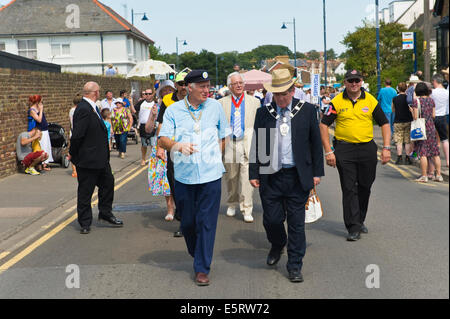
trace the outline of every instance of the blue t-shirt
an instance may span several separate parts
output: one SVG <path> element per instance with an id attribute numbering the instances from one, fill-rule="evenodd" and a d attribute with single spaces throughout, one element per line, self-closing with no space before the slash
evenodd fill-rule
<path id="1" fill-rule="evenodd" d="M 107 129 L 108 135 L 108 142 L 111 138 L 111 123 L 107 122 L 109 121 L 103 120 L 105 125 Z"/>
<path id="2" fill-rule="evenodd" d="M 396 90 L 391 87 L 385 87 L 380 90 L 380 91 L 377 98 L 379 102 L 384 113 L 392 113 L 392 102 L 393 98 L 397 96 L 397 94 Z"/>
<path id="3" fill-rule="evenodd" d="M 124 107 L 130 107 L 130 103 L 129 99 L 125 98 L 123 100 L 125 104 Z"/>

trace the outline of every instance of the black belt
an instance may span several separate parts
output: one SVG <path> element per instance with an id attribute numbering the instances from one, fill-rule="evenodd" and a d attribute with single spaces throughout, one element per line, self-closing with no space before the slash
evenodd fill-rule
<path id="1" fill-rule="evenodd" d="M 368 141 L 370 142 L 356 143 L 352 143 L 340 140 L 334 139 L 334 143 L 339 144 L 354 145 L 364 145 L 372 142 L 374 140 Z"/>

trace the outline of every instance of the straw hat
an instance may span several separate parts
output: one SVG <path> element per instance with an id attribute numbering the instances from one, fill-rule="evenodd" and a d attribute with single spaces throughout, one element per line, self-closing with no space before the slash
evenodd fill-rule
<path id="1" fill-rule="evenodd" d="M 295 81 L 292 76 L 288 69 L 276 69 L 278 70 L 275 70 L 271 73 L 272 77 L 272 82 L 270 83 L 264 83 L 263 85 L 266 90 L 273 93 L 279 93 L 287 91 L 293 84 L 294 86 Z"/>

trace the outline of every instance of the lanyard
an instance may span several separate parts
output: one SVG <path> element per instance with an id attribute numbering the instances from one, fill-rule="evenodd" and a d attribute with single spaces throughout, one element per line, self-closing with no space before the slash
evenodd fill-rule
<path id="1" fill-rule="evenodd" d="M 190 115 L 194 121 L 196 123 L 197 123 L 201 120 L 203 109 L 200 111 L 198 119 L 195 116 L 190 109 L 189 104 L 187 100 L 187 97 L 185 97 L 184 101 Z"/>
<path id="2" fill-rule="evenodd" d="M 232 97 L 232 102 L 236 109 L 239 109 L 242 103 L 244 98 L 244 94 L 243 93 L 241 97 L 238 101 L 238 102 L 237 104 L 233 96 Z"/>

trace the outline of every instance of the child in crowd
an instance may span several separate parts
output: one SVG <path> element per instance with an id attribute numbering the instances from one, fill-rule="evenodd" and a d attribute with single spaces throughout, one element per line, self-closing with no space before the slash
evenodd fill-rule
<path id="1" fill-rule="evenodd" d="M 111 143 L 111 113 L 109 109 L 105 108 L 101 111 L 101 114 L 104 122 L 107 129 L 108 135 L 108 140 L 109 148 L 110 152 L 112 150 Z"/>

